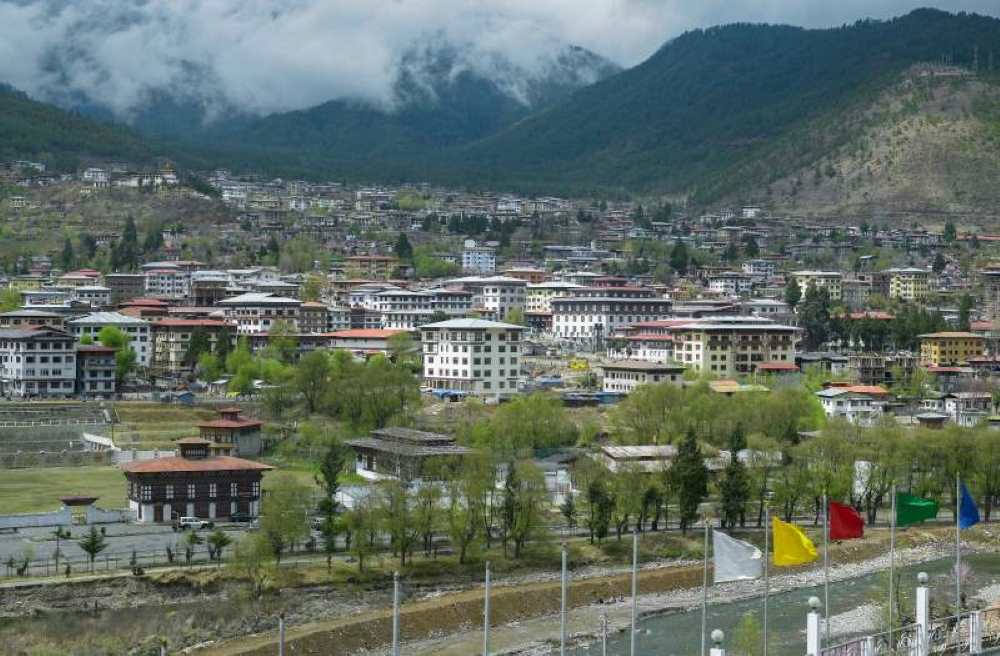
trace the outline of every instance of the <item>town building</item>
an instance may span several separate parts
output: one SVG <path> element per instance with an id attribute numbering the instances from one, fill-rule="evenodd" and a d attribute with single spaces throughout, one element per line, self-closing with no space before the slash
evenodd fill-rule
<path id="1" fill-rule="evenodd" d="M 552 314 L 552 329 L 555 337 L 576 343 L 591 342 L 599 345 L 619 328 L 636 323 L 664 319 L 670 316 L 672 306 L 671 301 L 661 298 L 635 298 L 608 296 L 576 296 L 551 298 L 550 303 Z"/>
<path id="2" fill-rule="evenodd" d="M 56 397 L 72 396 L 76 386 L 76 356 L 73 337 L 67 332 L 49 327 L 0 329 L 0 396 L 11 398 Z"/>
<path id="3" fill-rule="evenodd" d="M 450 390 L 486 396 L 507 396 L 516 393 L 520 379 L 520 363 L 523 327 L 518 325 L 475 319 L 455 319 L 426 325 L 420 328 L 423 357 L 423 384 L 437 390 Z"/>
<path id="4" fill-rule="evenodd" d="M 344 270 L 349 277 L 373 280 L 388 280 L 395 277 L 400 265 L 398 258 L 392 256 L 372 255 L 360 255 L 344 258 Z"/>
<path id="5" fill-rule="evenodd" d="M 58 329 L 64 329 L 64 316 L 58 313 L 34 309 L 21 309 L 0 314 L 0 329 L 43 327 L 50 327 Z"/>
<path id="6" fill-rule="evenodd" d="M 116 390 L 116 349 L 95 344 L 90 345 L 76 345 L 77 377 L 76 392 L 81 396 L 91 398 L 108 398 L 113 396 Z"/>
<path id="7" fill-rule="evenodd" d="M 264 424 L 260 421 L 242 417 L 240 407 L 227 407 L 218 410 L 219 418 L 197 424 L 201 439 L 217 444 L 229 446 L 238 456 L 258 456 L 262 451 L 261 429 Z"/>
<path id="8" fill-rule="evenodd" d="M 554 280 L 527 285 L 525 300 L 525 311 L 535 313 L 551 313 L 551 302 L 552 298 L 571 296 L 586 288 L 581 285 L 568 281 Z"/>
<path id="9" fill-rule="evenodd" d="M 712 291 L 725 296 L 734 297 L 749 294 L 753 288 L 754 278 L 749 274 L 730 271 L 725 271 L 711 275 L 708 279 L 708 287 Z"/>
<path id="10" fill-rule="evenodd" d="M 886 282 L 885 286 L 888 298 L 909 301 L 917 301 L 925 299 L 930 293 L 929 282 L 930 274 L 927 270 L 909 267 L 889 269 L 883 272 L 882 275 Z"/>
<path id="11" fill-rule="evenodd" d="M 827 418 L 842 418 L 853 424 L 864 426 L 871 426 L 881 417 L 884 411 L 884 405 L 890 395 L 887 390 L 881 386 L 859 385 L 845 385 L 843 386 L 831 386 L 817 392 L 815 396 L 819 399 Z"/>
<path id="12" fill-rule="evenodd" d="M 819 271 L 804 270 L 800 271 L 796 271 L 791 274 L 799 286 L 802 297 L 803 299 L 810 284 L 819 289 L 825 289 L 830 300 L 834 302 L 840 301 L 842 297 L 842 273 L 835 271 Z"/>
<path id="13" fill-rule="evenodd" d="M 673 327 L 674 345 L 674 358 L 682 364 L 695 370 L 725 377 L 753 373 L 757 365 L 764 362 L 794 362 L 795 350 L 801 330 L 795 327 L 777 323 L 763 318 L 716 316 Z"/>
<path id="14" fill-rule="evenodd" d="M 752 276 L 757 279 L 768 279 L 775 276 L 776 266 L 774 260 L 760 259 L 754 259 L 746 260 L 741 266 L 743 272 Z"/>
<path id="15" fill-rule="evenodd" d="M 638 360 L 625 360 L 605 364 L 601 366 L 603 374 L 602 385 L 603 391 L 616 393 L 629 394 L 641 385 L 661 383 L 666 382 L 677 383 L 682 380 L 685 368 L 677 364 L 664 364 Z"/>
<path id="16" fill-rule="evenodd" d="M 302 303 L 299 310 L 298 327 L 298 332 L 309 334 L 318 334 L 328 332 L 329 320 L 328 314 L 329 310 L 326 304 L 316 301 L 307 301 Z"/>
<path id="17" fill-rule="evenodd" d="M 123 464 L 122 469 L 127 481 L 127 495 L 130 508 L 140 523 L 169 522 L 182 517 L 197 517 L 210 520 L 225 520 L 238 514 L 252 518 L 260 514 L 261 485 L 263 474 L 273 468 L 268 465 L 223 454 L 229 451 L 201 438 L 185 438 L 177 442 L 179 454 L 171 457 L 135 461 Z"/>
<path id="18" fill-rule="evenodd" d="M 524 310 L 527 283 L 520 279 L 501 276 L 491 276 L 485 277 L 471 276 L 447 281 L 447 286 L 457 286 L 473 293 L 473 307 L 486 309 L 499 319 L 507 317 L 512 310 Z"/>
<path id="19" fill-rule="evenodd" d="M 146 275 L 137 273 L 109 273 L 104 275 L 104 284 L 110 291 L 110 304 L 114 307 L 144 295 L 146 286 Z"/>
<path id="20" fill-rule="evenodd" d="M 231 339 L 232 327 L 225 321 L 214 319 L 188 319 L 167 318 L 152 322 L 152 350 L 151 371 L 158 375 L 170 374 L 174 375 L 190 372 L 196 363 L 186 361 L 192 336 L 198 331 L 205 333 L 212 351 L 216 351 L 219 338 Z"/>
<path id="21" fill-rule="evenodd" d="M 150 322 L 117 312 L 96 312 L 72 319 L 67 321 L 67 326 L 73 333 L 78 341 L 87 336 L 94 342 L 99 342 L 98 336 L 103 327 L 113 327 L 121 331 L 129 339 L 129 346 L 136 354 L 136 361 L 138 365 L 145 368 L 150 366 L 153 349 Z"/>
<path id="22" fill-rule="evenodd" d="M 984 353 L 985 337 L 969 332 L 945 331 L 920 335 L 920 365 L 925 366 L 963 365 L 968 363 L 970 359 L 981 357 Z"/>
<path id="23" fill-rule="evenodd" d="M 264 293 L 250 292 L 222 300 L 217 304 L 223 308 L 226 320 L 235 326 L 239 335 L 250 335 L 270 332 L 278 324 L 282 324 L 291 332 L 298 332 L 298 322 L 302 301 L 294 298 L 274 296 Z"/>
<path id="24" fill-rule="evenodd" d="M 330 349 L 347 351 L 359 359 L 365 359 L 372 355 L 381 354 L 388 354 L 390 350 L 390 342 L 393 337 L 408 332 L 400 329 L 361 328 L 359 329 L 347 329 L 324 334 Z"/>
<path id="25" fill-rule="evenodd" d="M 479 274 L 493 274 L 496 270 L 496 254 L 494 248 L 487 246 L 477 245 L 474 240 L 466 240 L 462 254 L 462 268 L 464 272 Z"/>
<path id="26" fill-rule="evenodd" d="M 456 444 L 455 439 L 446 435 L 404 428 L 390 427 L 371 431 L 367 437 L 346 440 L 345 444 L 356 453 L 355 472 L 368 481 L 399 480 L 410 483 L 438 480 L 443 472 L 440 467 L 471 454 L 473 450 Z"/>

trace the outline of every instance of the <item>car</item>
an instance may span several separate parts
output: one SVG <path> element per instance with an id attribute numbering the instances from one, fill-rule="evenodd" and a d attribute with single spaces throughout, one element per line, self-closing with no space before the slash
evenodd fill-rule
<path id="1" fill-rule="evenodd" d="M 185 530 L 189 528 L 192 528 L 196 530 L 203 529 L 210 529 L 214 527 L 214 522 L 211 521 L 189 516 L 190 517 L 180 517 L 178 521 L 178 525 L 181 530 Z"/>
<path id="2" fill-rule="evenodd" d="M 230 516 L 230 521 L 233 523 L 248 523 L 252 522 L 253 518 L 249 513 L 242 513 L 238 512 L 234 513 Z"/>

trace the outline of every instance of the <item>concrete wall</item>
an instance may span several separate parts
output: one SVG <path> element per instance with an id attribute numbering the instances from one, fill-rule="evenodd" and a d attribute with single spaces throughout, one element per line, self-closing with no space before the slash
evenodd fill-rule
<path id="1" fill-rule="evenodd" d="M 37 513 L 10 515 L 0 516 L 0 529 L 57 526 L 67 526 L 72 525 L 73 519 L 71 510 L 64 506 L 61 510 L 44 513 Z"/>
<path id="2" fill-rule="evenodd" d="M 135 517 L 134 513 L 126 510 L 107 510 L 99 508 L 95 506 L 88 506 L 86 509 L 86 524 L 97 524 L 116 523 L 133 521 Z"/>

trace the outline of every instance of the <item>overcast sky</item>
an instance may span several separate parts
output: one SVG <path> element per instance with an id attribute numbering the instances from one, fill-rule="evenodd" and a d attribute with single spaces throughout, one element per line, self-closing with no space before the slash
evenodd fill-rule
<path id="1" fill-rule="evenodd" d="M 80 93 L 99 100 L 123 116 L 142 101 L 143 91 L 155 86 L 201 98 L 224 98 L 249 111 L 262 113 L 306 107 L 333 98 L 358 98 L 390 105 L 392 84 L 401 54 L 415 46 L 445 39 L 466 49 L 466 64 L 488 74 L 495 70 L 496 55 L 503 55 L 523 70 L 539 71 L 564 44 L 582 45 L 626 67 L 640 63 L 664 42 L 688 29 L 738 21 L 775 22 L 814 27 L 837 25 L 865 17 L 886 18 L 930 3 L 906 0 L 157 0 L 0 0 L 0 79 L 43 99 Z M 1000 15 L 1000 0 L 937 0 L 941 9 Z"/>

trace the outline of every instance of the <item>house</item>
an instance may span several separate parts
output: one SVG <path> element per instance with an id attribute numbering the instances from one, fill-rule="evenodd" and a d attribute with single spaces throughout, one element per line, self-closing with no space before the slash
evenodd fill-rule
<path id="1" fill-rule="evenodd" d="M 80 396 L 94 398 L 108 398 L 113 396 L 116 390 L 116 349 L 95 344 L 76 346 L 76 360 L 77 364 L 76 379 L 76 391 Z"/>
<path id="2" fill-rule="evenodd" d="M 794 362 L 795 348 L 801 333 L 799 328 L 774 322 L 765 318 L 737 316 L 717 316 L 672 327 L 674 342 L 674 358 L 679 362 L 697 371 L 702 371 L 721 376 L 732 376 L 754 372 L 759 364 L 766 362 Z"/>
<path id="3" fill-rule="evenodd" d="M 677 454 L 677 448 L 672 445 L 654 445 L 620 446 L 607 445 L 601 447 L 594 459 L 601 463 L 612 473 L 617 473 L 621 471 L 636 470 L 646 473 L 662 473 L 668 469 L 672 460 Z"/>
<path id="4" fill-rule="evenodd" d="M 227 407 L 218 410 L 220 417 L 214 420 L 197 424 L 201 439 L 218 444 L 231 446 L 239 456 L 257 456 L 262 452 L 261 430 L 263 422 L 242 417 L 240 407 Z"/>
<path id="5" fill-rule="evenodd" d="M 831 301 L 836 302 L 841 300 L 842 294 L 842 274 L 838 271 L 819 271 L 804 270 L 800 271 L 796 271 L 791 274 L 798 285 L 803 299 L 810 284 L 819 289 L 825 289 Z"/>
<path id="6" fill-rule="evenodd" d="M 667 382 L 678 383 L 683 379 L 684 367 L 677 364 L 663 364 L 637 360 L 627 360 L 604 364 L 601 368 L 603 373 L 602 386 L 604 392 L 613 392 L 626 394 L 630 393 L 641 385 Z"/>
<path id="7" fill-rule="evenodd" d="M 471 454 L 473 450 L 456 444 L 455 438 L 445 435 L 405 428 L 391 427 L 371 431 L 370 436 L 348 440 L 344 443 L 356 453 L 356 473 L 367 480 L 374 481 L 393 479 L 409 482 L 435 480 L 441 475 L 433 469 L 435 464 L 440 465 Z"/>
<path id="8" fill-rule="evenodd" d="M 972 359 L 980 357 L 984 354 L 985 338 L 981 335 L 969 332 L 947 331 L 920 335 L 920 365 L 928 366 L 965 365 Z"/>
<path id="9" fill-rule="evenodd" d="M 143 274 L 121 273 L 109 273 L 104 276 L 104 284 L 110 291 L 110 305 L 117 306 L 131 300 L 142 296 L 145 292 L 145 286 L 146 276 Z"/>
<path id="10" fill-rule="evenodd" d="M 177 374 L 190 371 L 194 363 L 185 362 L 192 337 L 198 331 L 205 333 L 212 351 L 215 352 L 219 338 L 231 339 L 232 328 L 227 322 L 215 319 L 187 319 L 167 318 L 152 322 L 152 352 L 151 367 L 157 374 Z"/>
<path id="11" fill-rule="evenodd" d="M 943 412 L 958 425 L 966 427 L 973 427 L 990 416 L 992 409 L 992 397 L 990 392 L 986 391 L 978 392 L 970 391 L 968 392 L 953 392 L 945 394 L 941 397 L 943 404 Z"/>
<path id="12" fill-rule="evenodd" d="M 478 319 L 455 319 L 425 325 L 420 328 L 423 357 L 423 383 L 436 390 L 450 390 L 490 396 L 507 396 L 516 393 L 520 379 L 520 359 L 524 326 Z"/>
<path id="13" fill-rule="evenodd" d="M 388 354 L 390 350 L 390 341 L 393 336 L 407 333 L 407 331 L 399 329 L 348 329 L 322 334 L 328 341 L 328 347 L 332 350 L 347 350 L 357 357 L 365 358 L 375 354 Z"/>
<path id="14" fill-rule="evenodd" d="M 258 517 L 260 510 L 261 484 L 264 473 L 271 470 L 271 466 L 225 454 L 228 450 L 201 438 L 185 438 L 177 442 L 179 455 L 163 458 L 135 461 L 121 465 L 127 481 L 127 495 L 130 507 L 140 523 L 167 522 L 183 516 L 189 516 L 212 520 L 231 518 L 238 513 L 250 517 Z"/>
<path id="15" fill-rule="evenodd" d="M 493 274 L 496 270 L 496 254 L 494 248 L 487 246 L 478 246 L 474 240 L 466 240 L 462 254 L 462 265 L 463 271 L 478 274 Z"/>
<path id="16" fill-rule="evenodd" d="M 832 418 L 843 418 L 851 423 L 863 426 L 871 426 L 882 416 L 885 402 L 889 399 L 889 392 L 883 387 L 876 385 L 834 385 L 821 390 L 816 393 L 827 417 Z"/>
<path id="17" fill-rule="evenodd" d="M 26 329 L 0 329 L 0 395 L 8 398 L 63 397 L 72 396 L 76 386 L 77 372 L 74 339 L 68 332 L 48 327 Z"/>
<path id="18" fill-rule="evenodd" d="M 638 297 L 618 296 L 609 290 L 606 294 L 590 296 L 578 295 L 551 298 L 552 324 L 554 337 L 578 343 L 600 343 L 619 329 L 632 324 L 666 319 L 670 315 L 672 304 L 668 299 L 652 297 Z"/>
<path id="19" fill-rule="evenodd" d="M 270 332 L 276 324 L 285 324 L 292 333 L 298 331 L 298 321 L 302 303 L 299 299 L 276 296 L 266 293 L 251 292 L 225 299 L 217 304 L 224 309 L 226 320 L 235 326 L 238 335 L 250 335 Z"/>
<path id="20" fill-rule="evenodd" d="M 21 328 L 44 327 L 52 327 L 60 330 L 64 328 L 64 319 L 62 315 L 58 313 L 41 310 L 31 309 L 23 309 L 0 313 L 0 328 L 16 329 Z"/>
<path id="21" fill-rule="evenodd" d="M 79 340 L 86 336 L 97 342 L 100 331 L 105 327 L 113 327 L 118 329 L 129 339 L 129 346 L 136 354 L 136 360 L 139 365 L 147 369 L 150 365 L 153 353 L 150 322 L 117 312 L 96 312 L 87 315 L 69 320 L 67 326 Z"/>

